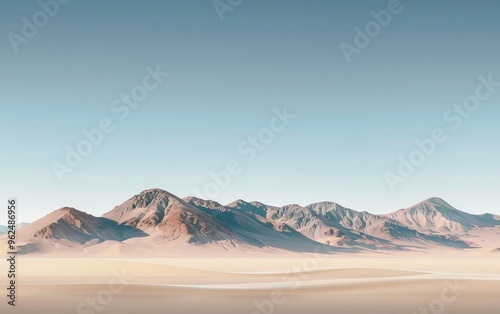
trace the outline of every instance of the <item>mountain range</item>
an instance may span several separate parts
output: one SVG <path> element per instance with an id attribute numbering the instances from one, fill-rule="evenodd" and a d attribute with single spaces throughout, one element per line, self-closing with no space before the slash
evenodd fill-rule
<path id="1" fill-rule="evenodd" d="M 273 254 L 322 252 L 327 253 L 360 253 L 373 252 L 383 254 L 402 252 L 423 252 L 443 254 L 477 251 L 488 253 L 500 251 L 500 216 L 490 214 L 474 215 L 458 210 L 440 198 L 430 198 L 415 205 L 389 214 L 378 215 L 353 210 L 332 202 L 315 203 L 304 207 L 296 204 L 279 207 L 256 202 L 247 202 L 241 199 L 226 205 L 193 197 L 181 198 L 161 189 L 149 189 L 138 194 L 107 212 L 100 218 L 70 207 L 61 208 L 26 226 L 17 232 L 20 254 L 70 255 L 74 254 L 119 256 L 199 256 L 229 254 L 240 256 L 252 253 Z"/>

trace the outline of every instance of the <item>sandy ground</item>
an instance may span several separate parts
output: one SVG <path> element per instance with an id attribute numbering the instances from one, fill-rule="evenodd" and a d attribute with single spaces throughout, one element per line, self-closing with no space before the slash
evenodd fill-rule
<path id="1" fill-rule="evenodd" d="M 7 306 L 7 299 L 3 292 L 0 313 L 178 313 L 232 313 L 289 313 L 451 313 L 500 313 L 500 258 L 375 258 L 305 255 L 300 258 L 240 258 L 128 259 L 106 258 L 39 258 L 21 257 L 18 261 L 18 298 L 16 307 Z M 0 270 L 7 270 L 6 260 L 1 258 Z M 2 275 L 2 287 L 6 286 L 6 276 Z"/>

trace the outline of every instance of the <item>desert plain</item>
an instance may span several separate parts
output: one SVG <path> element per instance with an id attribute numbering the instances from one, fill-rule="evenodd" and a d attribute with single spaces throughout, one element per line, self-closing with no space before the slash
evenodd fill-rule
<path id="1" fill-rule="evenodd" d="M 300 254 L 292 257 L 218 258 L 54 258 L 19 257 L 18 262 L 18 294 L 16 307 L 8 306 L 6 296 L 0 304 L 1 313 L 83 313 L 87 314 L 94 313 L 249 313 L 382 313 L 454 313 L 461 314 L 478 313 L 487 314 L 500 313 L 500 258 L 489 256 L 426 257 L 422 258 L 415 255 L 372 257 L 368 256 Z M 5 270 L 7 266 L 6 259 L 1 259 L 0 269 Z"/>

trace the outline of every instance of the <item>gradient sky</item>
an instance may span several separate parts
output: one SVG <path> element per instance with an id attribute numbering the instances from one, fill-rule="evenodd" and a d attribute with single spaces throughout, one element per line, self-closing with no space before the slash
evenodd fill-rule
<path id="1" fill-rule="evenodd" d="M 459 209 L 474 213 L 494 212 L 500 215 L 500 147 L 500 88 L 455 131 L 442 118 L 444 112 L 474 93 L 479 77 L 491 75 L 500 82 L 500 1 L 401 1 L 403 8 L 369 45 L 347 63 L 339 46 L 343 41 L 353 44 L 354 27 L 362 28 L 373 19 L 369 11 L 386 9 L 388 1 L 337 1 L 245 0 L 220 20 L 211 1 L 88 1 L 74 0 L 67 4 L 16 54 L 7 38 L 10 32 L 20 34 L 24 15 L 30 19 L 40 8 L 38 1 L 2 1 L 0 16 L 0 91 L 1 138 L 0 199 L 17 196 L 20 206 L 20 221 L 31 221 L 63 206 L 71 206 L 98 216 L 145 189 L 159 187 L 182 197 L 194 194 L 211 181 L 209 171 L 221 171 L 229 160 L 238 160 L 243 170 L 214 199 L 226 204 L 236 199 L 257 200 L 274 205 L 296 203 L 304 205 L 328 199 L 360 211 L 384 213 L 407 207 L 432 196 L 441 197 Z M 105 116 L 115 121 L 115 129 L 74 171 L 59 182 L 51 167 L 52 161 L 64 162 L 66 145 L 74 147 L 83 139 L 82 130 L 95 128 Z M 397 170 L 399 155 L 408 156 L 416 147 L 414 140 L 429 137 L 434 128 L 443 128 L 449 137 L 405 182 L 397 185 L 393 193 L 387 184 L 383 173 Z M 122 122 L 110 108 L 111 102 L 140 83 L 146 73 L 145 68 L 157 64 L 170 75 L 149 97 Z M 286 106 L 297 117 L 250 163 L 236 151 L 239 144 L 267 126 L 275 108 Z"/>

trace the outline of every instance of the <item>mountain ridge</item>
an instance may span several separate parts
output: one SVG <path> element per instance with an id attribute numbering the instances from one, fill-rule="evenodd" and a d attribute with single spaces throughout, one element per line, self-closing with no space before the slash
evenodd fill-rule
<path id="1" fill-rule="evenodd" d="M 136 247 L 137 251 L 160 252 L 179 251 L 183 254 L 201 249 L 216 249 L 225 252 L 259 252 L 313 252 L 320 250 L 326 253 L 349 252 L 353 253 L 366 252 L 431 251 L 449 249 L 457 250 L 484 248 L 495 252 L 500 246 L 500 217 L 491 214 L 475 215 L 458 210 L 440 198 L 432 197 L 414 205 L 391 213 L 378 215 L 363 211 L 357 211 L 329 201 L 314 203 L 304 206 L 293 204 L 277 207 L 255 201 L 249 202 L 239 199 L 225 205 L 214 201 L 191 197 L 180 198 L 162 189 L 146 189 L 106 212 L 100 218 L 70 207 L 61 208 L 24 227 L 18 239 L 25 245 L 25 253 L 40 251 L 39 247 L 73 248 L 81 252 L 92 250 L 112 251 L 108 246 L 116 246 L 115 251 L 123 251 L 123 247 Z M 489 236 L 485 243 L 485 233 Z"/>

